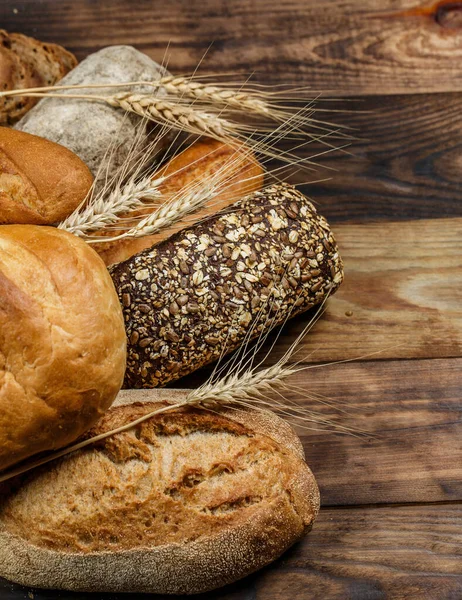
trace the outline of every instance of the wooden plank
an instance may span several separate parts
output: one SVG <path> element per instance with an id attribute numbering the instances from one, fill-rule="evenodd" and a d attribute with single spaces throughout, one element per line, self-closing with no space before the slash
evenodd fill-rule
<path id="1" fill-rule="evenodd" d="M 458 505 L 420 506 L 343 509 L 323 509 L 311 533 L 301 542 L 285 553 L 283 557 L 265 569 L 235 584 L 200 596 L 204 600 L 286 600 L 291 597 L 300 600 L 324 599 L 337 600 L 423 600 L 456 600 L 462 596 L 462 576 L 461 572 L 462 554 L 462 507 Z M 0 593 L 2 600 L 72 600 L 75 594 L 42 590 L 29 590 L 0 580 Z M 102 598 L 101 595 L 77 594 L 78 598 Z M 124 600 L 124 594 L 111 594 L 111 600 Z M 129 597 L 134 600 L 144 600 L 145 596 L 134 594 Z M 160 600 L 166 596 L 154 596 Z"/>
<path id="2" fill-rule="evenodd" d="M 351 224 L 337 225 L 334 229 L 345 265 L 345 280 L 336 295 L 329 299 L 325 313 L 300 344 L 300 356 L 311 362 L 334 361 L 368 356 L 372 359 L 457 357 L 462 355 L 462 219 L 440 219 L 393 223 Z M 312 311 L 288 321 L 281 334 L 278 343 L 271 355 L 270 362 L 278 360 L 308 323 Z M 268 341 L 275 339 L 272 333 Z"/>
<path id="3" fill-rule="evenodd" d="M 301 186 L 302 191 L 313 199 L 332 222 L 357 222 L 452 217 L 462 217 L 462 153 L 462 96 L 458 94 L 417 94 L 405 96 L 376 96 L 332 103 L 319 100 L 318 105 L 323 111 L 334 107 L 341 112 L 330 113 L 320 112 L 316 117 L 351 129 L 351 134 L 357 136 L 345 153 L 335 152 L 324 154 L 317 159 L 321 166 L 313 173 L 301 171 L 293 178 L 293 182 L 330 178 L 322 183 Z M 296 151 L 298 155 L 312 156 L 327 149 L 324 145 L 312 144 Z M 330 142 L 341 145 L 343 140 L 329 138 Z"/>
<path id="4" fill-rule="evenodd" d="M 433 360 L 385 361 L 345 364 L 313 369 L 292 378 L 291 382 L 298 389 L 290 398 L 341 425 L 367 432 L 361 437 L 345 434 L 299 430 L 308 462 L 318 480 L 323 505 L 337 505 L 428 502 L 462 500 L 462 481 L 460 475 L 462 460 L 462 410 L 460 378 L 462 359 Z M 308 397 L 313 392 L 327 398 L 341 412 Z"/>
<path id="5" fill-rule="evenodd" d="M 275 568 L 266 569 L 260 576 L 255 577 L 256 600 L 271 598 L 275 600 L 285 600 L 289 597 L 310 600 L 316 598 L 367 600 L 392 599 L 399 600 L 423 599 L 454 600 L 462 596 L 462 507 L 458 505 L 422 506 L 375 508 L 358 508 L 354 510 L 323 510 L 313 530 L 305 540 L 286 554 Z"/>
<path id="6" fill-rule="evenodd" d="M 101 47 L 112 44 L 133 44 L 160 61 L 170 43 L 170 67 L 177 72 L 192 72 L 212 42 L 202 72 L 257 72 L 258 81 L 273 83 L 294 83 L 343 96 L 462 90 L 462 25 L 460 1 L 366 0 L 362 2 L 350 0 L 252 0 L 193 2 L 179 0 L 163 3 L 147 0 L 137 2 L 136 10 L 124 0 L 97 2 L 90 0 L 46 0 L 38 3 L 34 0 L 23 0 L 19 3 L 1 2 L 0 13 L 2 27 L 66 45 L 81 58 Z"/>

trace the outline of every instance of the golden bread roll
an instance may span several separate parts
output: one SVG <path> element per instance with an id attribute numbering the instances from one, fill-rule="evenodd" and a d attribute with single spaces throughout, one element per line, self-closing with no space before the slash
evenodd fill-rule
<path id="1" fill-rule="evenodd" d="M 89 246 L 73 235 L 54 228 L 25 225 L 0 226 L 0 470 L 39 452 L 58 448 L 71 442 L 95 422 L 112 403 L 121 386 L 125 370 L 126 340 L 121 308 L 110 277 L 103 262 Z"/>
<path id="2" fill-rule="evenodd" d="M 61 145 L 33 135 L 0 126 L 0 224 L 29 224 L 44 225 L 59 222 L 73 212 L 85 198 L 93 182 L 93 177 L 88 168 L 76 155 Z"/>
<path id="3" fill-rule="evenodd" d="M 310 530 L 319 510 L 319 492 L 313 475 L 305 462 L 300 442 L 288 424 L 272 413 L 259 410 L 228 410 L 209 412 L 190 408 L 157 415 L 128 431 L 108 438 L 3 485 L 0 490 L 0 576 L 27 586 L 79 591 L 172 594 L 193 594 L 213 589 L 240 579 L 274 560 Z M 169 399 L 182 392 L 167 390 L 162 394 L 141 395 L 130 392 L 132 403 L 113 407 L 86 437 L 104 432 L 166 405 L 150 401 L 155 397 Z"/>
<path id="4" fill-rule="evenodd" d="M 149 248 L 191 224 L 219 211 L 246 195 L 261 188 L 263 184 L 263 169 L 248 148 L 243 147 L 242 151 L 224 143 L 208 138 L 201 138 L 171 160 L 156 173 L 153 178 L 166 177 L 164 183 L 159 187 L 164 203 L 177 196 L 179 192 L 219 174 L 219 181 L 223 183 L 217 186 L 222 189 L 213 199 L 200 209 L 155 234 L 137 238 L 127 238 L 122 240 L 94 245 L 107 265 L 121 262 L 145 249 Z M 134 217 L 153 213 L 152 206 L 134 211 L 128 216 Z M 130 220 L 126 223 L 130 227 Z M 136 224 L 135 219 L 132 224 Z"/>

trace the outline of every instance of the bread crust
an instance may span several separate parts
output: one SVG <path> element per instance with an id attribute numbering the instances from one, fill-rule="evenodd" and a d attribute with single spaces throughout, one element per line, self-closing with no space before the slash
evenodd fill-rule
<path id="1" fill-rule="evenodd" d="M 272 411 L 251 409 L 244 407 L 223 407 L 220 414 L 263 435 L 266 435 L 304 460 L 305 456 L 303 446 L 298 436 L 286 420 L 280 418 Z M 140 389 L 121 390 L 112 406 L 114 407 L 128 405 L 135 403 L 149 403 L 156 402 L 165 404 L 184 400 L 190 390 L 176 389 L 155 388 L 150 390 Z"/>
<path id="2" fill-rule="evenodd" d="M 57 44 L 43 43 L 33 38 L 17 33 L 8 34 L 5 30 L 0 29 L 0 79 L 5 89 L 11 90 L 54 85 L 76 65 L 77 61 L 74 55 Z M 12 125 L 33 107 L 38 102 L 38 98 L 17 96 L 9 98 L 0 99 L 0 125 Z"/>
<path id="3" fill-rule="evenodd" d="M 240 198 L 263 187 L 263 170 L 249 149 L 244 147 L 240 150 L 222 142 L 209 138 L 201 138 L 169 161 L 152 178 L 162 177 L 166 178 L 159 190 L 162 195 L 162 202 L 178 197 L 178 193 L 210 178 L 217 177 L 217 173 L 221 172 L 222 190 L 200 209 L 155 234 L 138 238 L 130 238 L 94 245 L 100 254 L 107 265 L 121 262 L 142 251 L 155 245 L 195 222 L 203 219 L 225 208 Z M 152 207 L 147 209 L 142 208 L 124 216 L 127 218 L 144 216 L 152 213 Z M 126 222 L 128 227 L 136 224 L 137 220 Z"/>
<path id="4" fill-rule="evenodd" d="M 53 228 L 24 225 L 0 226 L 0 470 L 39 452 L 60 447 L 71 442 L 96 421 L 111 404 L 120 389 L 125 369 L 125 331 L 119 302 L 106 268 L 97 254 L 81 240 L 66 232 Z"/>
<path id="5" fill-rule="evenodd" d="M 0 127 L 0 224 L 31 224 L 44 225 L 59 222 L 69 215 L 83 202 L 93 183 L 93 177 L 87 166 L 73 153 L 63 146 L 31 134 L 7 128 Z"/>
<path id="6" fill-rule="evenodd" d="M 198 525 L 193 519 L 181 535 L 186 536 L 170 542 L 149 545 L 147 533 L 132 545 L 125 540 L 125 530 L 129 539 L 132 532 L 128 530 L 137 526 L 134 515 L 144 518 L 146 499 L 136 505 L 132 504 L 132 479 L 123 495 L 126 508 L 122 525 L 117 526 L 119 540 L 110 550 L 89 551 L 78 547 L 76 534 L 74 543 L 58 549 L 63 540 L 31 543 L 30 527 L 23 522 L 20 535 L 15 520 L 20 520 L 24 506 L 23 499 L 14 510 L 15 483 L 9 491 L 3 491 L 0 503 L 0 575 L 23 585 L 91 592 L 146 592 L 146 593 L 189 594 L 204 592 L 242 578 L 279 557 L 291 545 L 309 531 L 319 509 L 319 493 L 314 477 L 300 456 L 300 450 L 293 451 L 295 434 L 275 415 L 262 417 L 261 411 L 244 410 L 247 425 L 240 424 L 235 412 L 227 410 L 217 415 L 189 409 L 163 420 L 161 437 L 169 434 L 169 428 L 196 427 L 204 435 L 208 449 L 214 444 L 209 440 L 212 430 L 229 430 L 232 444 L 236 438 L 235 457 L 242 457 L 241 447 L 252 448 L 257 461 L 261 451 L 265 451 L 272 461 L 271 452 L 274 452 L 283 462 L 270 464 L 274 466 L 270 474 L 265 463 L 262 483 L 250 472 L 247 481 L 239 479 L 230 489 L 237 494 L 241 493 L 240 486 L 268 486 L 267 494 L 260 503 L 242 506 L 206 518 L 215 527 L 206 535 L 187 540 L 187 534 Z M 48 509 L 40 497 L 40 486 L 52 496 L 62 494 L 62 488 L 70 478 L 81 478 L 82 486 L 98 489 L 98 484 L 92 481 L 88 466 L 89 454 L 91 453 L 92 472 L 98 478 L 99 468 L 109 464 L 101 452 L 112 450 L 108 445 L 105 449 L 83 451 L 52 466 L 49 473 L 33 473 L 30 480 L 18 485 L 30 485 L 29 502 L 43 503 L 41 525 L 49 519 L 49 512 L 56 514 L 56 506 Z M 163 404 L 154 403 L 146 396 L 144 401 L 123 405 L 124 399 L 109 411 L 94 433 L 114 424 L 111 420 L 118 411 L 125 411 L 125 418 L 133 417 L 136 411 L 150 410 Z M 185 488 L 185 505 L 198 499 L 197 494 L 213 502 L 224 493 L 226 478 L 211 494 L 199 491 L 203 483 L 193 489 Z M 99 518 L 99 532 L 95 536 L 104 535 L 111 529 L 111 517 L 118 503 L 115 500 L 111 511 Z M 264 433 L 273 434 L 278 428 L 286 433 L 287 446 L 276 441 Z M 129 472 L 124 464 L 122 482 L 138 467 L 135 460 Z M 187 431 L 170 443 L 179 445 L 188 437 Z M 165 514 L 173 520 L 175 501 Z M 178 459 L 189 464 L 200 457 Z M 132 439 L 147 440 L 139 431 Z M 167 398 L 170 391 L 150 396 Z M 63 495 L 60 506 L 64 506 L 66 496 Z M 282 465 L 277 474 L 274 465 Z M 159 426 L 160 416 L 154 419 Z"/>

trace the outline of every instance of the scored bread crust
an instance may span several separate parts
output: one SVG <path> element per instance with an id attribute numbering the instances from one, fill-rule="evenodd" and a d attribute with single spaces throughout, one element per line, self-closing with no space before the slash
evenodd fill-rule
<path id="1" fill-rule="evenodd" d="M 71 70 L 77 65 L 77 59 L 73 54 L 61 46 L 53 43 L 45 43 L 28 36 L 18 33 L 11 33 L 9 36 L 11 48 L 29 68 L 32 74 L 32 84 L 37 87 L 53 85 L 61 79 Z"/>
<path id="2" fill-rule="evenodd" d="M 43 43 L 31 37 L 18 33 L 11 34 L 0 28 L 0 79 L 4 89 L 10 90 L 53 85 L 77 65 L 77 60 L 74 55 L 59 45 L 50 43 Z M 0 125 L 12 125 L 33 107 L 38 102 L 38 98 L 14 96 L 0 99 Z"/>
<path id="3" fill-rule="evenodd" d="M 261 434 L 269 437 L 277 443 L 285 447 L 304 461 L 305 455 L 302 443 L 292 427 L 283 419 L 279 417 L 272 411 L 252 409 L 244 407 L 228 407 L 221 408 L 220 414 Z M 150 390 L 142 389 L 121 390 L 112 406 L 113 407 L 128 405 L 135 403 L 149 403 L 158 402 L 168 403 L 179 402 L 185 399 L 190 390 L 155 388 Z"/>
<path id="4" fill-rule="evenodd" d="M 75 541 L 65 546 L 61 535 L 49 533 L 48 545 L 34 539 L 29 523 L 20 522 L 22 510 L 33 510 L 36 503 L 44 502 L 38 493 L 42 484 L 50 495 L 62 493 L 58 485 L 60 476 L 82 480 L 82 486 L 92 486 L 91 476 L 98 477 L 99 467 L 106 469 L 109 462 L 93 450 L 88 464 L 81 456 L 73 459 L 69 457 L 53 466 L 51 471 L 39 473 L 27 497 L 20 500 L 19 509 L 8 508 L 8 490 L 2 492 L 0 508 L 0 575 L 22 585 L 93 592 L 143 592 L 173 594 L 191 594 L 207 591 L 242 578 L 274 560 L 310 529 L 319 509 L 319 492 L 313 475 L 301 457 L 301 447 L 290 427 L 276 416 L 249 409 L 238 411 L 226 410 L 217 415 L 189 409 L 175 414 L 175 419 L 191 419 L 191 423 L 201 420 L 213 427 L 229 429 L 231 436 L 248 436 L 252 442 L 281 454 L 284 474 L 280 476 L 285 483 L 278 494 L 268 491 L 268 501 L 238 509 L 229 517 L 227 512 L 209 518 L 217 526 L 207 534 L 188 540 L 173 537 L 173 541 L 149 546 L 146 536 L 134 544 L 124 540 L 124 531 L 119 534 L 120 541 L 111 550 L 99 548 L 86 551 Z M 168 398 L 170 390 L 157 391 L 144 398 L 122 397 L 92 433 L 114 426 L 113 419 L 120 418 L 120 411 L 124 411 L 124 418 L 132 418 L 141 411 L 165 405 L 153 403 L 152 398 Z M 99 528 L 104 532 L 111 523 L 102 521 Z M 142 506 L 132 510 L 143 519 Z M 126 491 L 127 497 L 124 501 L 131 506 L 132 494 Z M 48 517 L 45 506 L 39 528 Z M 225 482 L 219 485 L 216 492 L 219 496 Z M 174 390 L 173 395 L 181 396 L 184 392 Z M 172 508 L 168 515 L 175 519 L 175 513 Z M 258 486 L 258 482 L 249 481 L 248 485 Z M 163 426 L 169 427 L 167 418 Z M 185 488 L 185 495 L 191 492 Z M 196 526 L 192 521 L 191 530 Z"/>
<path id="5" fill-rule="evenodd" d="M 18 89 L 22 89 L 33 86 L 34 82 L 30 68 L 21 59 L 11 48 L 11 41 L 6 31 L 0 29 L 0 79 L 2 91 L 8 91 Z M 24 97 L 7 96 L 0 99 L 0 125 L 6 125 L 15 121 L 18 119 L 33 106 L 37 99 L 32 97 L 28 98 Z"/>
<path id="6" fill-rule="evenodd" d="M 57 44 L 45 43 L 19 33 L 11 34 L 0 28 L 0 79 L 4 90 L 11 90 L 54 85 L 65 75 L 77 65 L 77 60 L 73 54 Z M 12 125 L 33 107 L 38 102 L 38 98 L 15 96 L 0 99 L 0 125 Z"/>

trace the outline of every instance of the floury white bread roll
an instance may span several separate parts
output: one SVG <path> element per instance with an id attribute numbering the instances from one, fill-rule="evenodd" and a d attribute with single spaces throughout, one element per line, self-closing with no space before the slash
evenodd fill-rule
<path id="1" fill-rule="evenodd" d="M 140 118 L 135 115 L 126 115 L 123 110 L 113 108 L 105 103 L 75 99 L 44 98 L 15 125 L 17 129 L 43 137 L 63 145 L 78 155 L 95 175 L 102 163 L 109 148 L 117 146 L 110 160 L 106 157 L 105 164 L 109 164 L 108 177 L 114 174 L 127 160 L 140 124 Z M 114 84 L 135 81 L 155 81 L 167 72 L 149 57 L 130 46 L 110 46 L 90 55 L 60 81 L 60 85 L 72 85 L 110 83 Z M 97 95 L 110 95 L 114 93 L 114 88 L 97 89 Z M 74 89 L 64 93 L 75 93 Z M 145 89 L 152 92 L 152 86 Z"/>
<path id="2" fill-rule="evenodd" d="M 0 470 L 40 452 L 55 449 L 68 444 L 96 422 L 114 400 L 122 384 L 125 367 L 126 348 L 125 333 L 120 305 L 110 277 L 102 260 L 86 243 L 71 234 L 54 228 L 29 225 L 2 225 L 0 229 Z"/>
<path id="3" fill-rule="evenodd" d="M 78 591 L 177 594 L 201 593 L 232 582 L 253 572 L 275 559 L 310 530 L 319 509 L 319 493 L 314 477 L 303 459 L 300 442 L 289 426 L 274 414 L 255 410 L 225 410 L 219 413 L 192 409 L 177 409 L 171 413 L 160 414 L 126 432 L 111 437 L 4 484 L 0 489 L 0 576 L 27 586 Z M 131 403 L 114 406 L 86 437 L 110 430 L 164 405 L 152 398 L 171 400 L 182 391 L 157 390 L 130 392 Z"/>
<path id="4" fill-rule="evenodd" d="M 119 264 L 109 268 L 123 307 L 128 340 L 127 368 L 124 386 L 130 388 L 162 386 L 203 366 L 239 346 L 250 332 L 253 337 L 320 303 L 329 295 L 334 293 L 343 280 L 343 266 L 334 237 L 326 220 L 318 214 L 312 203 L 292 186 L 280 184 L 257 191 L 238 202 Z"/>

